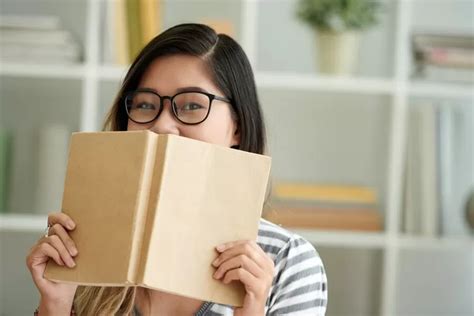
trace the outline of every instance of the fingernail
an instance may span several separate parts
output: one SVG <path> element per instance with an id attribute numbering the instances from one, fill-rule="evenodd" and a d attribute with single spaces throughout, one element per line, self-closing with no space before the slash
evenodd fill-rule
<path id="1" fill-rule="evenodd" d="M 69 229 L 73 229 L 74 228 L 74 224 L 70 219 L 67 223 L 67 226 Z"/>
<path id="2" fill-rule="evenodd" d="M 69 266 L 72 267 L 74 267 L 76 265 L 74 261 L 71 259 L 69 262 Z"/>
<path id="3" fill-rule="evenodd" d="M 213 266 L 217 266 L 218 261 L 219 263 L 219 258 L 215 259 L 212 263 Z"/>
<path id="4" fill-rule="evenodd" d="M 217 271 L 213 274 L 213 278 L 218 279 L 218 272 Z"/>
<path id="5" fill-rule="evenodd" d="M 76 248 L 74 246 L 71 250 L 71 254 L 72 256 L 76 256 L 78 252 Z"/>
<path id="6" fill-rule="evenodd" d="M 215 248 L 219 251 L 223 251 L 225 248 L 225 244 L 220 244 L 222 245 L 219 245 Z"/>

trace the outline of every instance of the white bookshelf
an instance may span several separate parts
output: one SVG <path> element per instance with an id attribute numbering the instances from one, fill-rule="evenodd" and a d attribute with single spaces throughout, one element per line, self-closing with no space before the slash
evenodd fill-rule
<path id="1" fill-rule="evenodd" d="M 474 252 L 473 238 L 455 237 L 429 238 L 404 235 L 399 228 L 399 220 L 401 215 L 403 162 L 405 143 L 406 120 L 410 97 L 414 95 L 423 97 L 462 98 L 474 99 L 474 88 L 466 85 L 422 82 L 410 79 L 409 35 L 412 18 L 410 1 L 400 0 L 395 2 L 395 17 L 393 74 L 385 76 L 366 76 L 342 77 L 322 76 L 312 73 L 290 72 L 278 70 L 271 71 L 259 69 L 258 50 L 258 38 L 259 0 L 241 0 L 241 16 L 240 41 L 254 67 L 258 89 L 263 89 L 302 92 L 347 93 L 367 96 L 380 95 L 389 97 L 389 107 L 390 115 L 388 160 L 386 174 L 385 223 L 385 231 L 380 233 L 371 233 L 301 230 L 295 231 L 317 246 L 341 248 L 381 250 L 383 256 L 382 269 L 382 280 L 380 300 L 380 315 L 395 315 L 398 272 L 397 268 L 400 260 L 400 251 L 407 249 L 461 249 Z M 0 78 L 12 78 L 19 80 L 34 78 L 48 80 L 77 80 L 80 84 L 80 107 L 78 123 L 80 131 L 94 131 L 100 129 L 100 88 L 102 84 L 121 82 L 128 68 L 114 65 L 103 65 L 100 60 L 101 53 L 100 34 L 100 1 L 89 0 L 83 3 L 86 7 L 84 43 L 85 49 L 85 61 L 79 65 L 50 65 L 0 64 Z M 0 232 L 12 232 L 39 233 L 44 231 L 46 215 L 23 214 L 0 214 Z"/>

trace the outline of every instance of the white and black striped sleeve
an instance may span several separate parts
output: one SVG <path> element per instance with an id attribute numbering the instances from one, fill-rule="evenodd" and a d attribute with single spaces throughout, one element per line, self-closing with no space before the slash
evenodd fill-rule
<path id="1" fill-rule="evenodd" d="M 327 303 L 327 279 L 323 263 L 319 255 L 313 246 L 303 238 L 297 235 L 293 234 L 287 242 L 276 255 L 274 259 L 276 273 L 267 303 L 266 315 L 325 315 Z"/>

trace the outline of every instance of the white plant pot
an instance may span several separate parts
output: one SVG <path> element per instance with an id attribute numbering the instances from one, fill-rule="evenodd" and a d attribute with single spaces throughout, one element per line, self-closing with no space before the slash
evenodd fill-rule
<path id="1" fill-rule="evenodd" d="M 316 31 L 318 61 L 319 71 L 326 74 L 349 75 L 354 73 L 358 58 L 360 37 L 360 33 L 353 31 L 340 32 L 322 31 Z"/>

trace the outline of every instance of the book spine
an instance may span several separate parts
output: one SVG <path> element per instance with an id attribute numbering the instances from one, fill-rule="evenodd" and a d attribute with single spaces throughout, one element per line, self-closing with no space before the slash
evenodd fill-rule
<path id="1" fill-rule="evenodd" d="M 139 1 L 133 0 L 126 0 L 126 14 L 128 26 L 128 37 L 129 53 L 130 63 L 135 59 L 142 47 L 142 41 L 140 19 L 140 14 Z"/>
<path id="2" fill-rule="evenodd" d="M 301 228 L 331 230 L 335 229 L 340 230 L 380 231 L 383 227 L 381 214 L 375 209 L 361 209 L 345 210 L 329 208 L 287 208 L 276 208 L 267 212 L 264 216 L 264 218 L 278 224 L 286 227 Z"/>
<path id="3" fill-rule="evenodd" d="M 144 149 L 145 153 L 145 159 L 141 173 L 140 180 L 141 178 L 139 193 L 137 197 L 136 207 L 132 237 L 133 242 L 132 245 L 130 259 L 131 260 L 128 272 L 128 280 L 133 283 L 135 283 L 137 279 L 137 274 L 140 262 L 141 252 L 144 240 L 144 230 L 146 218 L 147 218 L 148 204 L 150 200 L 150 188 L 152 181 L 153 171 L 153 167 L 155 160 L 155 156 L 158 136 L 148 132 L 146 144 Z"/>
<path id="4" fill-rule="evenodd" d="M 8 183 L 10 166 L 11 144 L 11 135 L 6 131 L 0 130 L 0 213 L 5 212 L 7 208 L 8 190 Z"/>
<path id="5" fill-rule="evenodd" d="M 422 220 L 421 224 L 422 232 L 424 236 L 434 237 L 438 232 L 438 206 L 437 202 L 438 190 L 437 192 L 438 182 L 436 164 L 436 124 L 435 110 L 434 106 L 430 104 L 427 104 L 422 107 L 422 115 L 420 129 L 420 133 L 422 138 L 421 149 L 421 188 L 423 188 L 422 197 Z"/>
<path id="6" fill-rule="evenodd" d="M 151 178 L 151 184 L 149 190 L 149 198 L 147 206 L 146 217 L 143 227 L 143 234 L 141 250 L 139 256 L 137 271 L 136 284 L 138 285 L 146 283 L 146 272 L 148 264 L 147 262 L 148 254 L 150 250 L 151 239 L 153 238 L 153 230 L 155 226 L 156 215 L 158 211 L 160 196 L 160 189 L 163 184 L 163 178 L 166 162 L 166 150 L 168 142 L 168 137 L 165 135 L 158 135 L 155 150 L 153 165 L 152 169 L 150 170 Z"/>
<path id="7" fill-rule="evenodd" d="M 142 36 L 142 46 L 145 46 L 152 39 L 157 35 L 159 29 L 159 25 L 161 20 L 159 9 L 159 0 L 140 0 L 140 20 L 142 24 L 141 26 Z"/>
<path id="8" fill-rule="evenodd" d="M 128 34 L 128 25 L 125 6 L 126 6 L 125 0 L 115 0 L 115 18 L 113 22 L 115 26 L 115 30 L 113 27 L 108 32 L 113 32 L 115 47 L 115 62 L 120 65 L 128 65 L 130 60 Z"/>

